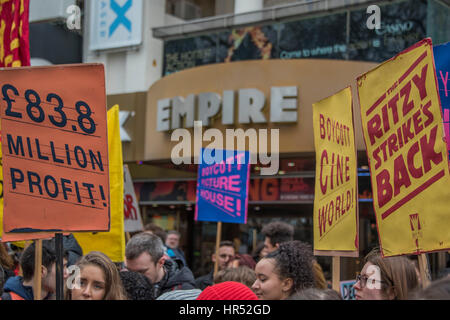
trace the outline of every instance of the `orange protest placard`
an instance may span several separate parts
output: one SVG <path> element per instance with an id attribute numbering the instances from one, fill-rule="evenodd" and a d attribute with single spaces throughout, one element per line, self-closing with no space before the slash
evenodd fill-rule
<path id="1" fill-rule="evenodd" d="M 110 207 L 107 126 L 104 67 L 100 64 L 82 64 L 44 67 L 29 67 L 0 70 L 1 118 L 4 190 L 4 232 L 18 232 L 105 231 L 109 230 L 109 211 Z"/>
<path id="2" fill-rule="evenodd" d="M 435 70 L 431 39 L 425 39 L 357 79 L 363 130 L 370 166 L 374 208 L 376 215 L 381 249 L 384 256 L 389 256 L 414 253 L 418 254 L 438 250 L 448 250 L 450 243 L 448 204 L 450 196 L 450 179 L 447 152 L 442 121 L 442 117 Z"/>

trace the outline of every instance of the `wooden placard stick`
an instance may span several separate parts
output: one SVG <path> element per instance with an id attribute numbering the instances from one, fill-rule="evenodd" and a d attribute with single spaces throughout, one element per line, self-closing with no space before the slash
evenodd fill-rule
<path id="1" fill-rule="evenodd" d="M 430 277 L 430 273 L 428 265 L 427 257 L 425 253 L 418 255 L 419 268 L 421 279 L 423 289 L 424 288 L 425 288 L 429 285 L 431 280 Z"/>
<path id="2" fill-rule="evenodd" d="M 216 243 L 215 256 L 216 257 L 214 267 L 214 276 L 217 274 L 218 270 L 219 251 L 220 242 L 221 240 L 221 235 L 222 223 L 220 220 L 217 225 Z"/>
<path id="3" fill-rule="evenodd" d="M 256 250 L 257 242 L 257 230 L 255 229 L 253 229 L 253 248 L 254 252 Z"/>
<path id="4" fill-rule="evenodd" d="M 125 235 L 125 239 L 127 244 L 130 239 L 130 232 L 126 232 Z"/>
<path id="5" fill-rule="evenodd" d="M 34 300 L 41 300 L 41 284 L 42 262 L 42 240 L 35 240 L 35 260 L 34 281 L 33 288 Z"/>
<path id="6" fill-rule="evenodd" d="M 340 293 L 340 256 L 333 256 L 332 259 L 332 289 Z"/>

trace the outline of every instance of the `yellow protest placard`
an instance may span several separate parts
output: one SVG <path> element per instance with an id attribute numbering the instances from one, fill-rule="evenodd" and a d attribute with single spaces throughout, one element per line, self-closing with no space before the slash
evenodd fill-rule
<path id="1" fill-rule="evenodd" d="M 438 250 L 448 250 L 450 244 L 448 200 L 450 199 L 450 182 L 446 144 L 443 134 L 443 124 L 434 63 L 431 39 L 425 39 L 357 79 L 363 130 L 369 161 L 376 217 L 382 254 L 386 256 L 428 252 Z"/>
<path id="2" fill-rule="evenodd" d="M 358 225 L 357 214 L 358 210 L 357 199 L 357 163 L 353 120 L 351 87 L 348 87 L 332 96 L 313 104 L 313 120 L 316 157 L 316 174 L 314 208 L 314 246 L 315 254 L 321 255 L 320 251 L 352 251 L 358 253 Z M 344 255 L 337 252 L 323 252 L 324 255 Z"/>
<path id="3" fill-rule="evenodd" d="M 82 248 L 84 254 L 94 251 L 100 251 L 106 254 L 113 262 L 120 262 L 124 261 L 125 249 L 124 220 L 124 205 L 123 198 L 124 194 L 123 181 L 123 167 L 122 148 L 120 136 L 119 113 L 119 106 L 115 104 L 107 113 L 108 136 L 109 156 L 110 194 L 111 207 L 110 218 L 111 223 L 109 232 L 88 233 L 73 233 Z"/>

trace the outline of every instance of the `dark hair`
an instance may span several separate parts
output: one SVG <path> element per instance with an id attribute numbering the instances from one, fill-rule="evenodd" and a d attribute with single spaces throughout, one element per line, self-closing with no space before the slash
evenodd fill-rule
<path id="1" fill-rule="evenodd" d="M 314 285 L 314 277 L 312 267 L 312 262 L 313 258 L 311 246 L 310 245 L 296 240 L 297 241 L 289 241 L 280 244 L 278 249 L 268 254 L 262 259 L 273 259 L 275 262 L 275 269 L 280 279 L 292 278 L 293 282 L 293 286 L 291 294 L 296 291 L 313 287 Z"/>
<path id="2" fill-rule="evenodd" d="M 13 269 L 14 267 L 14 262 L 13 258 L 9 255 L 7 250 L 5 247 L 4 243 L 0 243 L 0 266 L 1 266 L 7 269 Z"/>
<path id="3" fill-rule="evenodd" d="M 125 270 L 120 272 L 120 277 L 124 288 L 127 294 L 128 300 L 154 300 L 155 298 L 153 294 L 153 284 L 149 281 L 147 277 L 139 273 Z"/>
<path id="4" fill-rule="evenodd" d="M 34 275 L 35 267 L 35 242 L 31 243 L 23 252 L 20 258 L 20 264 L 22 271 L 24 280 L 28 281 L 32 279 Z M 42 266 L 46 267 L 49 271 L 54 263 L 56 263 L 56 254 L 55 249 L 51 242 L 47 241 L 42 241 Z"/>
<path id="5" fill-rule="evenodd" d="M 224 240 L 219 243 L 219 248 L 226 246 L 233 247 L 234 249 L 234 245 L 232 241 L 226 240 Z"/>
<path id="6" fill-rule="evenodd" d="M 0 297 L 3 293 L 3 288 L 5 280 L 5 272 L 3 268 L 0 263 Z"/>
<path id="7" fill-rule="evenodd" d="M 281 221 L 275 221 L 266 225 L 262 230 L 262 234 L 269 238 L 272 245 L 275 246 L 277 243 L 280 244 L 284 242 L 291 241 L 293 240 L 294 230 L 293 226 Z"/>
<path id="8" fill-rule="evenodd" d="M 161 238 L 153 234 L 144 232 L 136 235 L 131 238 L 128 242 L 126 246 L 125 255 L 127 259 L 132 260 L 140 256 L 142 253 L 147 252 L 151 257 L 155 265 L 163 256 L 165 251 Z"/>
<path id="9" fill-rule="evenodd" d="M 153 223 L 148 223 L 150 224 L 146 224 L 144 228 L 145 231 L 149 231 L 161 238 L 162 242 L 165 243 L 167 237 L 167 233 L 164 230 L 164 229 L 157 225 Z"/>
<path id="10" fill-rule="evenodd" d="M 289 300 L 343 300 L 340 294 L 334 290 L 330 289 L 326 289 L 308 288 L 309 289 L 301 290 L 295 293 L 290 297 L 289 296 Z"/>
<path id="11" fill-rule="evenodd" d="M 236 268 L 227 268 L 218 272 L 214 278 L 214 284 L 230 281 L 240 282 L 250 288 L 256 280 L 256 276 L 255 271 L 246 266 L 240 266 Z"/>
<path id="12" fill-rule="evenodd" d="M 253 250 L 252 252 L 252 256 L 256 263 L 257 262 L 260 260 L 260 254 L 261 252 L 264 248 L 264 242 L 259 242 Z"/>
<path id="13" fill-rule="evenodd" d="M 414 292 L 410 295 L 410 300 L 450 300 L 450 276 L 445 276 L 447 277 L 432 282 L 430 285 L 423 289 L 419 289 Z"/>

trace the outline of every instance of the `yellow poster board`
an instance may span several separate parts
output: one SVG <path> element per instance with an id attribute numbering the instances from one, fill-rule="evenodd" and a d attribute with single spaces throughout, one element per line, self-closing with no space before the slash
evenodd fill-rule
<path id="1" fill-rule="evenodd" d="M 123 182 L 123 168 L 122 147 L 120 137 L 119 112 L 119 106 L 115 104 L 107 113 L 108 132 L 109 160 L 110 190 L 111 207 L 110 218 L 110 232 L 86 233 L 73 233 L 82 248 L 84 254 L 94 251 L 100 251 L 106 254 L 113 262 L 120 262 L 124 261 L 125 249 L 124 220 L 124 208 L 123 197 L 124 193 Z"/>
<path id="2" fill-rule="evenodd" d="M 448 206 L 450 195 L 450 183 L 447 153 L 433 54 L 432 42 L 428 37 L 363 75 L 357 78 L 363 130 L 369 160 L 374 206 L 383 257 L 406 254 L 417 254 L 450 248 L 450 216 Z"/>
<path id="3" fill-rule="evenodd" d="M 358 254 L 358 210 L 357 197 L 358 193 L 357 182 L 357 165 L 352 106 L 352 97 L 351 88 L 347 87 L 334 95 L 313 104 L 313 115 L 314 137 L 316 156 L 316 173 L 314 207 L 314 255 L 345 255 L 342 251 Z"/>

